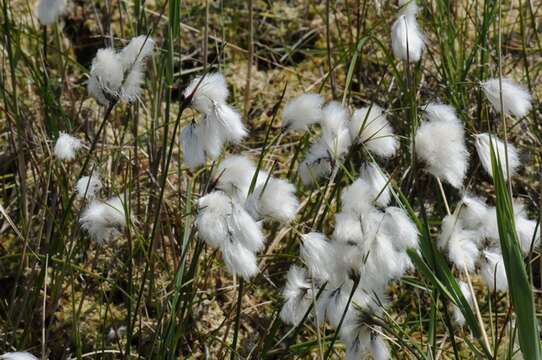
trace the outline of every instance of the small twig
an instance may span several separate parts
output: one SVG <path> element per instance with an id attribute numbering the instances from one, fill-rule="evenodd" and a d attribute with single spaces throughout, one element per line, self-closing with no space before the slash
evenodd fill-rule
<path id="1" fill-rule="evenodd" d="M 440 178 L 436 177 L 439 188 L 441 194 L 444 202 L 447 213 L 447 215 L 451 215 L 450 207 L 449 206 L 445 192 L 441 181 Z"/>

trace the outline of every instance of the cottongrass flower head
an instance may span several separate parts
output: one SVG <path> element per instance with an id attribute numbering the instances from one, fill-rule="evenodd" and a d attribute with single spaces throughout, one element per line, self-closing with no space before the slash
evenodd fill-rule
<path id="1" fill-rule="evenodd" d="M 385 207 L 389 205 L 391 198 L 389 183 L 389 179 L 378 166 L 376 163 L 365 163 L 360 169 L 360 178 L 366 182 L 370 187 L 373 193 L 372 197 L 377 205 L 381 207 Z"/>
<path id="2" fill-rule="evenodd" d="M 76 152 L 83 147 L 83 143 L 79 139 L 72 136 L 64 132 L 60 132 L 59 136 L 55 144 L 54 149 L 54 153 L 57 158 L 61 160 L 70 161 L 76 158 Z"/>
<path id="3" fill-rule="evenodd" d="M 119 52 L 112 48 L 99 49 L 91 65 L 90 77 L 87 83 L 87 89 L 90 95 L 94 97 L 100 104 L 107 106 L 118 100 L 128 103 L 135 101 L 140 94 L 143 81 L 145 60 L 152 54 L 155 44 L 154 40 L 145 36 L 139 36 L 132 39 L 127 46 Z"/>
<path id="4" fill-rule="evenodd" d="M 332 168 L 332 158 L 327 146 L 323 141 L 319 141 L 311 145 L 308 152 L 303 161 L 299 164 L 298 172 L 303 184 L 307 185 L 315 183 L 321 178 L 331 174 Z"/>
<path id="5" fill-rule="evenodd" d="M 76 192 L 80 198 L 84 198 L 88 200 L 92 200 L 97 197 L 97 193 L 102 189 L 102 182 L 100 176 L 97 174 L 91 174 L 93 175 L 83 177 L 78 180 L 76 184 Z"/>
<path id="6" fill-rule="evenodd" d="M 322 109 L 324 101 L 323 97 L 321 95 L 312 93 L 306 93 L 298 96 L 288 101 L 282 112 L 282 126 L 289 130 L 302 130 L 313 124 L 321 121 L 323 116 Z"/>
<path id="7" fill-rule="evenodd" d="M 428 172 L 439 179 L 443 180 L 458 189 L 462 187 L 468 166 L 468 152 L 465 144 L 463 123 L 455 116 L 455 111 L 451 106 L 431 103 L 425 107 L 425 120 L 418 129 L 415 136 L 415 147 L 417 156 L 425 162 Z"/>
<path id="8" fill-rule="evenodd" d="M 398 147 L 398 142 L 392 128 L 387 119 L 383 109 L 375 104 L 363 108 L 357 109 L 353 112 L 349 125 L 351 137 L 354 143 L 363 143 L 364 147 L 372 153 L 382 158 L 388 158 L 394 155 Z"/>
<path id="9" fill-rule="evenodd" d="M 348 110 L 338 102 L 332 101 L 323 108 L 323 119 L 321 123 L 322 127 L 322 136 L 321 138 L 326 145 L 329 153 L 335 159 L 339 159 L 343 158 L 350 148 L 351 142 L 350 134 L 348 124 Z"/>
<path id="10" fill-rule="evenodd" d="M 181 130 L 185 161 L 189 168 L 193 169 L 204 164 L 207 159 L 215 160 L 220 156 L 223 146 L 227 143 L 239 144 L 249 133 L 242 121 L 241 116 L 234 108 L 226 103 L 229 93 L 224 76 L 218 72 L 195 77 L 183 92 L 185 98 L 190 99 L 192 106 L 202 114 L 197 123 L 191 123 Z"/>
<path id="11" fill-rule="evenodd" d="M 253 161 L 245 155 L 229 155 L 223 160 L 219 164 L 213 174 L 216 185 L 216 189 L 223 191 L 234 198 L 243 204 L 249 194 L 250 187 L 254 176 L 256 176 L 256 167 Z M 256 182 L 256 187 L 264 183 L 268 176 L 267 172 L 263 170 L 259 170 Z"/>
<path id="12" fill-rule="evenodd" d="M 201 197 L 198 201 L 198 213 L 196 220 L 199 237 L 209 245 L 220 249 L 225 263 L 229 271 L 242 277 L 248 279 L 257 274 L 258 270 L 255 253 L 263 248 L 264 238 L 261 227 L 237 201 L 227 194 L 218 190 Z"/>
<path id="13" fill-rule="evenodd" d="M 92 238 L 101 244 L 112 240 L 120 235 L 120 231 L 126 226 L 126 215 L 123 202 L 120 197 L 116 196 L 104 201 L 94 200 L 85 208 L 79 220 L 81 227 L 87 231 Z"/>
<path id="14" fill-rule="evenodd" d="M 485 171 L 493 178 L 493 169 L 491 159 L 491 147 L 493 149 L 497 162 L 500 162 L 501 168 L 507 171 L 503 174 L 506 178 L 507 175 L 511 177 L 515 175 L 520 164 L 519 155 L 517 150 L 511 143 L 505 143 L 493 134 L 487 133 L 484 133 L 475 135 L 475 145 L 478 156 Z M 507 165 L 507 159 L 508 161 L 508 168 Z"/>
<path id="15" fill-rule="evenodd" d="M 265 218 L 285 223 L 294 219 L 299 207 L 299 202 L 295 194 L 296 189 L 294 185 L 285 180 L 271 177 L 255 188 L 253 192 L 248 196 L 245 207 L 252 216 L 257 219 L 263 219 Z"/>
<path id="16" fill-rule="evenodd" d="M 38 0 L 36 10 L 36 14 L 40 23 L 45 26 L 53 24 L 58 18 L 61 15 L 65 12 L 66 8 L 66 0 Z"/>
<path id="17" fill-rule="evenodd" d="M 416 2 L 416 0 L 399 0 L 398 2 L 399 10 L 399 14 L 404 15 L 416 16 L 418 12 L 418 6 Z"/>
<path id="18" fill-rule="evenodd" d="M 474 295 L 471 291 L 469 285 L 463 281 L 457 280 L 460 289 L 465 299 L 471 308 L 474 306 Z M 457 305 L 453 305 L 453 314 L 452 319 L 455 324 L 462 327 L 465 323 L 465 319 L 461 310 Z"/>
<path id="19" fill-rule="evenodd" d="M 418 62 L 421 58 L 425 43 L 424 37 L 421 31 L 414 15 L 407 14 L 405 15 L 400 15 L 392 26 L 392 49 L 395 57 L 401 60 L 411 62 Z"/>
<path id="20" fill-rule="evenodd" d="M 315 287 L 309 281 L 307 273 L 305 269 L 298 266 L 294 265 L 288 270 L 286 284 L 282 292 L 282 295 L 285 301 L 280 313 L 280 317 L 284 323 L 292 325 L 297 325 L 302 321 L 305 314 L 307 312 L 313 301 L 312 295 L 314 294 L 312 290 Z"/>
<path id="21" fill-rule="evenodd" d="M 499 78 L 495 78 L 486 81 L 482 83 L 482 88 L 486 96 L 497 113 L 503 112 L 506 114 L 515 116 L 517 118 L 523 118 L 531 110 L 532 104 L 531 105 L 532 98 L 530 93 L 511 79 L 503 78 L 499 81 Z M 502 108 L 501 105 L 501 91 L 502 93 Z"/>
<path id="22" fill-rule="evenodd" d="M 0 359 L 3 360 L 38 360 L 38 358 L 28 352 L 9 352 L 1 355 L 0 354 Z"/>

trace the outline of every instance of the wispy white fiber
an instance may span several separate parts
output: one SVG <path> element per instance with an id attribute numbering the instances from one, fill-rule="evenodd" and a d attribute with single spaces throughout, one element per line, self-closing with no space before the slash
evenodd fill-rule
<path id="1" fill-rule="evenodd" d="M 90 95 L 94 97 L 99 103 L 105 106 L 109 105 L 110 101 L 118 97 L 124 77 L 124 68 L 117 54 L 113 48 L 105 48 L 103 49 L 99 49 L 95 57 L 92 62 L 90 73 L 90 77 L 87 83 L 87 89 Z"/>
<path id="2" fill-rule="evenodd" d="M 489 249 L 483 251 L 480 273 L 482 280 L 491 291 L 499 290 L 504 291 L 508 291 L 508 280 L 507 280 L 503 257 L 499 251 L 495 249 Z"/>
<path id="3" fill-rule="evenodd" d="M 115 196 L 106 201 L 94 200 L 85 208 L 79 220 L 81 227 L 87 231 L 91 237 L 99 243 L 101 243 L 112 240 L 120 234 L 120 230 L 126 226 L 126 215 L 122 200 L 117 196 Z"/>
<path id="4" fill-rule="evenodd" d="M 45 26 L 53 24 L 58 18 L 61 15 L 65 12 L 66 8 L 66 0 L 38 0 L 36 11 L 36 14 L 40 23 Z"/>
<path id="5" fill-rule="evenodd" d="M 381 207 L 385 207 L 390 204 L 391 198 L 389 183 L 389 179 L 378 166 L 374 163 L 365 163 L 360 169 L 360 178 L 370 185 L 373 194 L 372 196 L 376 204 Z"/>
<path id="6" fill-rule="evenodd" d="M 326 145 L 320 141 L 319 141 L 311 145 L 311 146 L 303 161 L 300 164 L 298 170 L 299 175 L 304 185 L 315 184 L 319 179 L 330 175 L 332 170 L 331 160 L 331 156 Z"/>
<path id="7" fill-rule="evenodd" d="M 382 108 L 375 104 L 364 108 L 356 109 L 352 115 L 349 126 L 351 138 L 357 143 L 363 143 L 367 150 L 382 158 L 387 158 L 394 155 L 398 147 L 398 142 L 391 126 L 388 121 Z"/>
<path id="8" fill-rule="evenodd" d="M 283 109 L 282 116 L 282 126 L 289 130 L 301 130 L 305 129 L 309 126 L 322 120 L 322 108 L 324 101 L 323 97 L 321 95 L 312 93 L 306 93 L 298 96 L 290 100 Z"/>
<path id="9" fill-rule="evenodd" d="M 283 322 L 293 325 L 298 325 L 301 321 L 313 301 L 312 296 L 312 285 L 309 283 L 307 274 L 305 269 L 294 265 L 288 270 L 286 284 L 282 292 L 282 296 L 285 301 L 281 310 L 280 315 Z"/>
<path id="10" fill-rule="evenodd" d="M 181 140 L 183 149 L 184 163 L 191 169 L 193 169 L 204 164 L 206 159 L 201 132 L 201 127 L 197 124 L 192 122 L 182 129 L 181 134 Z"/>
<path id="11" fill-rule="evenodd" d="M 472 308 L 474 304 L 474 297 L 470 289 L 469 285 L 465 282 L 457 280 L 458 284 L 463 295 L 468 304 Z M 465 322 L 465 319 L 460 309 L 457 305 L 453 305 L 453 315 L 452 319 L 454 323 L 460 326 L 464 326 Z"/>
<path id="12" fill-rule="evenodd" d="M 230 155 L 222 161 L 214 172 L 214 176 L 217 181 L 216 187 L 221 190 L 232 196 L 241 202 L 245 201 L 249 191 L 251 183 L 256 171 L 256 167 L 251 159 L 242 155 Z M 263 171 L 260 170 L 257 185 L 261 184 L 265 179 L 267 174 Z"/>
<path id="13" fill-rule="evenodd" d="M 373 333 L 371 336 L 370 345 L 370 351 L 374 360 L 385 360 L 390 359 L 391 355 L 390 356 L 390 351 L 387 345 L 384 341 L 382 336 L 378 334 Z"/>
<path id="14" fill-rule="evenodd" d="M 9 352 L 1 355 L 0 354 L 0 359 L 5 360 L 37 360 L 39 359 L 30 353 L 26 352 Z"/>
<path id="15" fill-rule="evenodd" d="M 427 170 L 434 176 L 449 183 L 456 188 L 461 188 L 468 166 L 468 152 L 465 144 L 463 123 L 455 116 L 455 112 L 452 107 L 440 104 L 428 104 L 425 109 L 425 116 L 428 121 L 423 122 L 416 132 L 415 141 L 415 147 L 417 156 L 423 160 L 427 166 Z"/>
<path id="16" fill-rule="evenodd" d="M 340 159 L 347 153 L 351 144 L 351 140 L 348 125 L 348 110 L 338 102 L 332 101 L 326 105 L 323 109 L 322 132 L 322 140 L 326 145 L 331 156 L 335 159 Z"/>
<path id="17" fill-rule="evenodd" d="M 184 96 L 187 97 L 193 94 L 192 101 L 193 106 L 199 111 L 206 114 L 210 114 L 213 111 L 214 103 L 224 104 L 229 95 L 229 93 L 226 81 L 224 77 L 221 73 L 211 73 L 203 76 L 203 81 L 201 76 L 195 77 L 184 91 Z"/>
<path id="18" fill-rule="evenodd" d="M 208 126 L 216 126 L 220 135 L 222 136 L 225 141 L 233 143 L 239 143 L 242 139 L 248 135 L 248 133 L 241 119 L 241 115 L 233 108 L 227 104 L 212 101 L 212 110 L 207 115 Z"/>
<path id="19" fill-rule="evenodd" d="M 384 218 L 384 230 L 387 231 L 393 241 L 394 246 L 399 250 L 405 250 L 408 248 L 418 248 L 418 241 L 419 233 L 417 227 L 404 210 L 398 207 L 387 207 L 385 210 L 386 215 Z"/>
<path id="20" fill-rule="evenodd" d="M 199 237 L 208 244 L 214 247 L 220 247 L 227 241 L 230 235 L 228 220 L 232 213 L 232 199 L 227 195 L 220 191 L 214 191 L 202 197 L 198 200 L 198 214 L 195 221 L 198 229 Z"/>
<path id="21" fill-rule="evenodd" d="M 395 57 L 401 60 L 411 62 L 418 62 L 421 58 L 422 53 L 425 45 L 424 42 L 424 37 L 419 28 L 418 24 L 414 15 L 408 14 L 404 15 L 400 15 L 392 26 L 392 49 Z"/>
<path id="22" fill-rule="evenodd" d="M 119 53 L 119 58 L 122 63 L 125 70 L 128 70 L 133 64 L 142 63 L 146 59 L 151 56 L 154 50 L 155 42 L 153 39 L 144 35 L 143 35 L 132 38 L 130 41 Z"/>
<path id="23" fill-rule="evenodd" d="M 373 208 L 373 203 L 376 193 L 368 182 L 360 178 L 359 178 L 351 184 L 343 189 L 341 196 L 342 207 L 343 211 L 350 212 L 359 215 L 363 215 Z"/>
<path id="24" fill-rule="evenodd" d="M 248 212 L 256 219 L 267 218 L 281 222 L 289 222 L 294 218 L 299 206 L 299 202 L 295 194 L 295 189 L 294 185 L 285 180 L 274 178 L 270 178 L 269 180 L 257 186 L 253 192 L 248 197 L 245 206 Z"/>
<path id="25" fill-rule="evenodd" d="M 518 118 L 523 118 L 530 111 L 532 106 L 531 102 L 532 98 L 529 92 L 524 88 L 517 84 L 512 79 L 502 78 L 500 85 L 498 77 L 486 81 L 482 83 L 482 88 L 486 96 L 492 105 L 496 112 L 501 112 L 503 109 L 505 114 L 513 115 Z M 501 91 L 502 93 L 502 109 L 501 106 Z"/>
<path id="26" fill-rule="evenodd" d="M 81 140 L 61 131 L 55 144 L 54 153 L 57 158 L 61 160 L 70 161 L 76 158 L 76 152 L 83 147 Z"/>
<path id="27" fill-rule="evenodd" d="M 399 14 L 404 15 L 410 15 L 414 16 L 417 14 L 418 10 L 418 6 L 416 2 L 416 0 L 400 0 L 398 1 L 399 9 Z"/>
<path id="28" fill-rule="evenodd" d="M 82 177 L 77 181 L 76 186 L 76 191 L 79 197 L 84 198 L 91 200 L 95 198 L 97 194 L 102 188 L 102 184 L 100 176 L 97 174 L 93 174 L 90 176 L 86 176 Z"/>
<path id="29" fill-rule="evenodd" d="M 537 224 L 537 221 L 528 219 L 523 211 L 521 212 L 515 212 L 515 221 L 516 229 L 520 242 L 520 246 L 522 251 L 525 256 L 533 249 L 537 248 L 540 244 L 540 225 Z"/>
<path id="30" fill-rule="evenodd" d="M 256 262 L 256 258 L 255 254 L 246 248 L 240 243 L 236 241 L 232 242 L 228 240 L 221 249 L 222 251 L 224 262 L 229 272 L 236 274 L 247 280 L 256 275 L 259 270 Z"/>
<path id="31" fill-rule="evenodd" d="M 310 275 L 319 280 L 325 281 L 331 278 L 334 274 L 335 260 L 332 246 L 323 233 L 312 232 L 301 236 L 300 256 L 308 267 Z"/>
<path id="32" fill-rule="evenodd" d="M 513 177 L 516 173 L 517 169 L 520 165 L 519 155 L 517 150 L 513 145 L 509 143 L 505 146 L 505 143 L 493 134 L 487 133 L 483 133 L 475 136 L 475 146 L 480 160 L 483 167 L 488 174 L 493 177 L 493 171 L 491 159 L 491 146 L 493 149 L 496 160 L 500 161 L 501 167 L 504 171 L 507 168 L 506 163 L 506 154 L 508 154 L 508 170 L 503 174 L 505 178 L 508 175 Z"/>

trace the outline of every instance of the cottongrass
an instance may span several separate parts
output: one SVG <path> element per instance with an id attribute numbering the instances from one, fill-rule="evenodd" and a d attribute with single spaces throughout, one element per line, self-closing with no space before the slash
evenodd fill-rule
<path id="1" fill-rule="evenodd" d="M 406 14 L 400 14 L 396 21 L 392 24 L 392 31 L 391 35 L 392 39 L 392 48 L 394 56 L 399 60 L 411 62 L 418 62 L 421 58 L 425 45 L 425 40 L 417 22 L 415 15 L 407 12 Z"/>
<path id="2" fill-rule="evenodd" d="M 154 49 L 155 43 L 153 39 L 143 35 L 134 38 L 119 52 L 112 48 L 99 49 L 95 57 L 92 62 L 89 78 L 87 82 L 87 89 L 90 95 L 96 99 L 101 105 L 108 106 L 118 100 L 127 103 L 134 102 L 140 96 L 142 83 L 144 78 L 145 60 L 152 55 Z"/>
<path id="3" fill-rule="evenodd" d="M 513 80 L 505 78 L 500 79 L 496 78 L 485 81 L 482 84 L 482 88 L 486 96 L 497 113 L 503 112 L 508 115 L 512 115 L 518 118 L 522 118 L 528 114 L 532 107 L 532 97 L 528 91 L 514 82 Z M 502 95 L 502 107 L 501 104 L 501 93 Z"/>
<path id="4" fill-rule="evenodd" d="M 59 136 L 55 144 L 54 149 L 54 153 L 57 158 L 64 161 L 70 161 L 75 159 L 77 151 L 83 147 L 83 143 L 79 139 L 72 136 L 64 132 L 60 132 Z"/>
<path id="5" fill-rule="evenodd" d="M 66 0 L 38 0 L 36 8 L 36 14 L 39 21 L 42 25 L 47 26 L 52 24 L 56 22 L 59 16 L 65 12 L 66 8 Z"/>
<path id="6" fill-rule="evenodd" d="M 78 180 L 76 184 L 76 191 L 79 197 L 91 200 L 95 198 L 101 189 L 103 185 L 100 176 L 97 174 L 91 174 L 93 175 L 83 177 Z"/>
<path id="7" fill-rule="evenodd" d="M 103 244 L 114 239 L 120 235 L 122 230 L 126 225 L 127 220 L 124 203 L 119 196 L 114 196 L 105 201 L 94 199 L 96 200 L 91 201 L 83 211 L 79 220 L 82 228 L 88 232 L 92 239 L 96 240 L 99 244 Z"/>
<path id="8" fill-rule="evenodd" d="M 475 135 L 475 145 L 477 153 L 483 168 L 493 178 L 493 170 L 491 158 L 491 149 L 493 148 L 496 160 L 500 162 L 501 168 L 505 171 L 504 176 L 505 178 L 509 176 L 511 177 L 515 175 L 520 165 L 519 155 L 517 149 L 512 144 L 504 142 L 493 134 L 487 133 L 484 133 Z"/>
<path id="9" fill-rule="evenodd" d="M 37 360 L 39 359 L 30 353 L 26 352 L 8 352 L 10 353 L 5 353 L 1 355 L 0 354 L 0 359 L 3 360 Z"/>

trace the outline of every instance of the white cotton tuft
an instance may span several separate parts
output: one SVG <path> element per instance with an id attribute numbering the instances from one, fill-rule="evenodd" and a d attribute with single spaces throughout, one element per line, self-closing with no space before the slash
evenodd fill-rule
<path id="1" fill-rule="evenodd" d="M 227 141 L 233 143 L 239 143 L 242 139 L 248 135 L 248 133 L 241 119 L 241 115 L 232 107 L 224 103 L 212 102 L 211 111 L 207 115 L 206 121 L 208 121 L 210 126 L 215 126 L 226 142 Z"/>
<path id="2" fill-rule="evenodd" d="M 308 93 L 307 94 L 303 94 L 294 98 L 287 103 L 282 112 L 282 126 L 290 130 L 301 130 L 305 129 L 309 126 L 322 120 L 322 107 L 324 100 L 320 94 Z"/>
<path id="3" fill-rule="evenodd" d="M 495 155 L 495 159 L 500 162 L 502 169 L 506 169 L 506 151 L 508 154 L 508 171 L 502 175 L 505 177 L 508 175 L 511 177 L 515 175 L 518 167 L 520 166 L 520 162 L 518 152 L 512 144 L 507 143 L 505 148 L 505 143 L 494 135 L 489 133 L 483 133 L 475 136 L 475 145 L 478 155 L 483 167 L 488 174 L 493 177 L 493 171 L 491 159 L 491 148 L 492 146 Z"/>
<path id="4" fill-rule="evenodd" d="M 421 58 L 422 53 L 425 45 L 424 42 L 424 37 L 419 28 L 418 24 L 414 15 L 407 14 L 405 15 L 400 15 L 392 26 L 392 49 L 395 57 L 401 60 L 411 62 L 418 62 Z"/>
<path id="5" fill-rule="evenodd" d="M 472 293 L 468 284 L 462 281 L 458 280 L 457 281 L 460 289 L 463 295 L 469 306 L 473 307 L 474 302 L 474 298 Z M 460 309 L 457 305 L 453 305 L 453 315 L 452 319 L 454 323 L 460 326 L 464 326 L 465 322 L 465 319 Z"/>
<path id="6" fill-rule="evenodd" d="M 329 280 L 334 275 L 335 261 L 334 250 L 324 234 L 313 232 L 301 236 L 301 240 L 302 242 L 300 250 L 300 256 L 306 264 L 309 270 L 309 273 L 317 279 L 323 281 Z"/>
<path id="7" fill-rule="evenodd" d="M 480 253 L 478 247 L 478 232 L 464 229 L 459 226 L 456 226 L 450 235 L 447 246 L 449 259 L 456 265 L 458 269 L 462 270 L 466 268 L 469 272 L 473 272 L 476 266 L 476 262 Z"/>
<path id="8" fill-rule="evenodd" d="M 91 64 L 90 77 L 87 83 L 87 89 L 90 95 L 94 97 L 100 104 L 108 106 L 111 100 L 118 97 L 120 92 L 120 87 L 122 86 L 124 75 L 124 69 L 122 63 L 114 49 L 111 48 L 99 49 Z"/>
<path id="9" fill-rule="evenodd" d="M 508 282 L 505 269 L 503 258 L 498 249 L 490 250 L 484 250 L 482 256 L 480 274 L 483 281 L 489 288 L 492 291 L 499 290 L 504 291 L 508 291 Z"/>
<path id="10" fill-rule="evenodd" d="M 181 130 L 181 138 L 183 150 L 183 159 L 185 163 L 190 169 L 194 169 L 199 166 L 203 165 L 205 163 L 206 159 L 201 132 L 201 126 L 192 122 Z"/>
<path id="11" fill-rule="evenodd" d="M 423 122 L 416 132 L 415 140 L 416 154 L 426 163 L 428 171 L 434 176 L 449 183 L 456 188 L 461 189 L 468 166 L 468 152 L 466 148 L 464 136 L 464 129 L 463 125 L 455 115 L 455 111 L 450 106 L 438 104 L 430 104 L 426 106 L 426 117 L 429 121 Z"/>
<path id="12" fill-rule="evenodd" d="M 223 255 L 224 262 L 227 268 L 231 273 L 236 274 L 247 280 L 251 278 L 258 273 L 259 270 L 256 261 L 256 257 L 253 252 L 244 247 L 242 244 L 236 241 L 232 242 L 227 240 L 221 248 Z"/>
<path id="13" fill-rule="evenodd" d="M 336 242 L 350 244 L 354 245 L 358 242 L 363 239 L 363 233 L 362 228 L 361 221 L 360 217 L 356 215 L 349 212 L 341 212 L 335 214 L 335 225 L 333 234 L 333 238 Z"/>
<path id="14" fill-rule="evenodd" d="M 351 139 L 355 142 L 363 143 L 369 151 L 382 158 L 387 158 L 394 155 L 399 145 L 396 137 L 391 126 L 388 121 L 382 108 L 375 104 L 355 110 L 353 114 L 349 125 Z"/>
<path id="15" fill-rule="evenodd" d="M 256 167 L 252 161 L 248 157 L 240 155 L 230 155 L 223 160 L 215 171 L 214 176 L 217 181 L 216 187 L 243 203 L 248 195 L 251 183 L 256 171 Z M 257 185 L 261 184 L 267 177 L 267 173 L 261 169 L 258 174 L 258 180 L 256 184 Z"/>
<path id="16" fill-rule="evenodd" d="M 298 171 L 300 177 L 304 185 L 308 185 L 316 183 L 321 177 L 329 176 L 332 170 L 331 157 L 326 145 L 320 141 L 312 144 L 305 158 L 299 166 Z"/>
<path id="17" fill-rule="evenodd" d="M 523 214 L 516 214 L 515 221 L 516 228 L 520 244 L 521 249 L 524 255 L 527 255 L 532 249 L 534 250 L 540 243 L 540 225 L 537 224 L 537 221 L 527 219 Z"/>
<path id="18" fill-rule="evenodd" d="M 76 191 L 79 197 L 91 200 L 95 198 L 97 194 L 102 188 L 102 184 L 100 176 L 96 174 L 89 176 L 85 176 L 79 179 L 76 184 Z"/>
<path id="19" fill-rule="evenodd" d="M 346 108 L 336 101 L 332 101 L 323 108 L 322 133 L 322 140 L 327 146 L 329 152 L 334 159 L 340 159 L 348 152 L 351 142 L 348 125 L 348 112 Z"/>
<path id="20" fill-rule="evenodd" d="M 346 187 L 342 190 L 341 197 L 342 209 L 346 212 L 350 212 L 360 216 L 366 214 L 369 210 L 373 209 L 373 202 L 376 194 L 374 192 L 370 184 L 363 179 L 359 178 L 350 185 Z"/>
<path id="21" fill-rule="evenodd" d="M 216 125 L 216 123 L 211 121 L 211 118 L 206 115 L 204 115 L 198 124 L 199 129 L 198 130 L 199 136 L 201 139 L 203 150 L 206 157 L 212 160 L 216 160 L 220 156 L 225 140 L 224 135 L 221 131 L 220 127 Z"/>
<path id="22" fill-rule="evenodd" d="M 122 86 L 119 91 L 119 96 L 120 100 L 126 103 L 130 103 L 136 101 L 139 96 L 140 96 L 142 89 L 141 87 L 144 81 L 144 67 L 143 63 L 137 62 L 131 67 L 129 72 L 127 72 Z"/>
<path id="23" fill-rule="evenodd" d="M 121 234 L 119 230 L 125 227 L 126 223 L 126 215 L 122 200 L 118 197 L 113 197 L 106 201 L 93 200 L 85 209 L 82 214 L 79 221 L 83 229 L 87 231 L 91 237 L 99 243 L 109 241 Z"/>
<path id="24" fill-rule="evenodd" d="M 56 22 L 57 18 L 65 12 L 66 8 L 66 0 L 39 0 L 37 6 L 36 10 L 36 14 L 40 23 L 45 26 L 50 25 Z"/>
<path id="25" fill-rule="evenodd" d="M 26 352 L 9 352 L 1 355 L 0 354 L 0 359 L 3 360 L 37 360 L 39 359 L 30 353 Z"/>
<path id="26" fill-rule="evenodd" d="M 502 108 L 505 114 L 512 115 L 518 118 L 523 118 L 530 111 L 532 106 L 531 102 L 532 98 L 528 91 L 511 80 L 506 78 L 501 79 L 501 84 L 499 84 L 499 79 L 495 78 L 486 81 L 482 83 L 482 88 L 486 96 L 496 111 L 501 113 L 501 89 L 502 91 Z"/>
<path id="27" fill-rule="evenodd" d="M 461 201 L 462 203 L 459 217 L 468 229 L 475 229 L 480 228 L 487 219 L 488 211 L 489 210 L 485 202 L 479 198 L 465 193 Z"/>
<path id="28" fill-rule="evenodd" d="M 399 0 L 398 4 L 400 8 L 399 10 L 399 14 L 404 15 L 409 15 L 414 16 L 417 14 L 418 10 L 418 6 L 416 2 L 416 0 Z"/>
<path id="29" fill-rule="evenodd" d="M 371 338 L 370 347 L 370 351 L 372 355 L 373 360 L 386 360 L 391 357 L 389 349 L 387 345 L 384 341 L 382 336 L 377 334 L 372 334 Z"/>
<path id="30" fill-rule="evenodd" d="M 60 132 L 59 136 L 55 144 L 54 151 L 55 156 L 59 159 L 69 161 L 75 159 L 76 153 L 79 149 L 83 147 L 82 142 L 78 139 L 64 132 Z"/>
<path id="31" fill-rule="evenodd" d="M 187 97 L 193 94 L 192 101 L 193 106 L 199 111 L 206 114 L 209 114 L 213 111 L 214 103 L 224 104 L 229 95 L 229 93 L 226 81 L 224 77 L 221 73 L 211 73 L 203 76 L 203 81 L 201 76 L 195 77 L 184 91 L 184 96 Z"/>
<path id="32" fill-rule="evenodd" d="M 293 325 L 297 325 L 302 321 L 305 314 L 308 310 L 313 300 L 310 295 L 312 294 L 312 285 L 308 282 L 306 270 L 293 264 L 288 271 L 286 284 L 282 292 L 282 296 L 285 301 L 281 310 L 280 315 L 283 322 Z"/>
<path id="33" fill-rule="evenodd" d="M 389 179 L 378 166 L 377 164 L 373 163 L 367 163 L 361 166 L 360 173 L 360 178 L 370 185 L 371 189 L 373 193 L 373 197 L 376 204 L 381 207 L 385 207 L 390 204 L 391 198 L 389 183 Z"/>
<path id="34" fill-rule="evenodd" d="M 418 241 L 419 233 L 417 227 L 404 210 L 398 207 L 387 207 L 385 210 L 386 216 L 385 214 L 383 226 L 388 233 L 391 239 L 393 239 L 393 243 L 396 249 L 400 251 L 406 250 L 408 248 L 418 249 Z"/>
<path id="35" fill-rule="evenodd" d="M 214 247 L 220 247 L 227 241 L 230 235 L 228 220 L 232 213 L 232 199 L 224 193 L 220 191 L 214 191 L 202 197 L 198 201 L 198 214 L 196 218 L 196 225 L 198 229 L 199 237 L 208 244 Z"/>
<path id="36" fill-rule="evenodd" d="M 295 194 L 295 187 L 287 181 L 275 178 L 270 178 L 267 182 L 260 185 L 255 188 L 254 192 L 249 195 L 245 204 L 247 210 L 255 219 L 267 218 L 281 222 L 290 222 L 295 216 L 299 207 L 299 202 Z"/>
<path id="37" fill-rule="evenodd" d="M 262 232 L 260 223 L 256 222 L 242 206 L 234 200 L 232 203 L 232 213 L 228 220 L 229 232 L 231 233 L 231 237 L 236 241 L 240 242 L 244 247 L 250 251 L 255 252 L 260 251 L 264 245 L 264 237 Z"/>
<path id="38" fill-rule="evenodd" d="M 154 50 L 155 42 L 153 39 L 144 35 L 143 35 L 132 38 L 130 41 L 119 53 L 119 58 L 123 65 L 125 70 L 129 70 L 131 66 L 138 63 L 142 63 L 147 57 L 151 56 Z"/>

